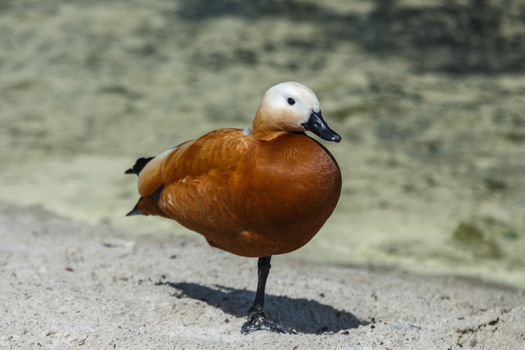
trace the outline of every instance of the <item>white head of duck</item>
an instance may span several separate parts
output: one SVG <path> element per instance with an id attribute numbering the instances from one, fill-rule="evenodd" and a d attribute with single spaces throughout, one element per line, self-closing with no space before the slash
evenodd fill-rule
<path id="1" fill-rule="evenodd" d="M 272 86 L 265 94 L 254 118 L 252 135 L 257 138 L 263 140 L 268 140 L 277 136 L 282 133 L 303 133 L 306 131 L 310 131 L 325 140 L 335 142 L 341 142 L 341 136 L 339 135 L 328 126 L 322 115 L 318 98 L 312 90 L 305 85 L 295 82 L 284 82 Z"/>

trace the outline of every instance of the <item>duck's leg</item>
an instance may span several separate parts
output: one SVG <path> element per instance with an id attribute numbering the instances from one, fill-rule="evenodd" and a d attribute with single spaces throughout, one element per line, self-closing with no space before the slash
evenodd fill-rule
<path id="1" fill-rule="evenodd" d="M 267 319 L 263 311 L 265 295 L 265 288 L 267 279 L 271 266 L 270 262 L 272 256 L 260 257 L 258 260 L 258 281 L 256 295 L 254 302 L 248 313 L 248 319 L 242 326 L 241 331 L 244 335 L 259 330 L 263 330 L 281 333 L 295 333 L 294 329 L 289 329 Z"/>

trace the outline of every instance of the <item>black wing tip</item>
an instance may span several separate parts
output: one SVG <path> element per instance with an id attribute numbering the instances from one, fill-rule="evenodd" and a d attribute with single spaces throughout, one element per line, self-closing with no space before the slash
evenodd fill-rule
<path id="1" fill-rule="evenodd" d="M 125 171 L 125 174 L 134 174 L 139 175 L 142 170 L 148 162 L 152 160 L 155 157 L 140 157 L 142 158 L 138 158 L 133 166 Z"/>

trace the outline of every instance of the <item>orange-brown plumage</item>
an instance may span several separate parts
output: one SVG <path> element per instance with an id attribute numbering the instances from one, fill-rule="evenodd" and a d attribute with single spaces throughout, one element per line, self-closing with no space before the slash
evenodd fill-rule
<path id="1" fill-rule="evenodd" d="M 254 257 L 285 253 L 300 248 L 316 234 L 335 208 L 341 190 L 341 178 L 337 163 L 325 148 L 304 134 L 283 134 L 269 141 L 260 141 L 236 129 L 221 129 L 213 132 L 173 150 L 159 161 L 148 164 L 147 172 L 141 173 L 139 179 L 139 191 L 146 205 L 140 206 L 143 212 L 152 215 L 159 215 L 159 210 L 167 217 L 174 219 L 186 227 L 202 234 L 215 246 L 238 255 Z M 158 208 L 151 208 L 152 200 L 147 198 L 158 188 L 162 188 L 157 204 Z"/>

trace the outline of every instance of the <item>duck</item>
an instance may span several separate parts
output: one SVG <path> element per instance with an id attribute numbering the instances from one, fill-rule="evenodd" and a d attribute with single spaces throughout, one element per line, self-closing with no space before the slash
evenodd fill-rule
<path id="1" fill-rule="evenodd" d="M 255 300 L 240 331 L 245 334 L 260 330 L 287 333 L 294 332 L 267 318 L 264 312 L 265 288 L 270 269 L 271 256 L 292 252 L 304 246 L 315 236 L 334 211 L 340 196 L 342 179 L 337 161 L 324 145 L 306 134 L 310 132 L 324 140 L 339 143 L 342 137 L 329 127 L 322 114 L 317 96 L 310 88 L 298 82 L 283 82 L 270 87 L 265 93 L 252 121 L 251 127 L 217 129 L 193 140 L 184 142 L 153 157 L 141 157 L 125 173 L 138 175 L 138 202 L 127 215 L 152 215 L 174 220 L 183 226 L 204 236 L 210 246 L 244 257 L 258 258 L 257 269 L 257 285 Z"/>

